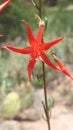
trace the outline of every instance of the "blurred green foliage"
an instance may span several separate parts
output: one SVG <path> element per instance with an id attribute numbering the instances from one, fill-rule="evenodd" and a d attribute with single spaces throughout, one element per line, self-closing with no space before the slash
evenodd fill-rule
<path id="1" fill-rule="evenodd" d="M 34 27 L 33 19 L 34 15 L 34 10 L 30 4 L 27 4 L 30 2 L 19 1 L 15 0 L 15 1 L 10 3 L 8 7 L 0 14 L 0 33 L 4 35 L 3 40 L 6 39 L 4 40 L 8 39 L 12 38 L 12 39 L 16 37 L 17 36 L 21 35 L 24 36 L 24 25 L 21 21 L 22 19 L 26 19 L 28 22 L 29 20 L 32 25 L 32 22 Z M 30 15 L 29 13 L 30 11 Z"/>
<path id="2" fill-rule="evenodd" d="M 38 13 L 38 11 L 35 9 L 35 7 L 33 7 L 31 0 L 25 0 L 24 2 L 23 0 L 20 1 L 20 0 L 15 0 L 15 1 L 13 1 L 8 5 L 8 7 L 0 14 L 0 34 L 3 34 L 5 36 L 1 39 L 0 40 L 3 40 L 3 41 L 7 39 L 14 39 L 16 36 L 19 36 L 19 35 L 21 36 L 24 37 L 24 35 L 26 35 L 26 33 L 23 33 L 26 32 L 24 30 L 25 27 L 24 27 L 24 23 L 21 22 L 22 19 L 26 19 L 28 21 L 31 26 L 31 28 L 35 30 L 36 27 L 35 20 L 34 20 L 34 15 L 35 15 L 35 13 Z M 57 14 L 56 14 L 56 11 L 52 11 L 51 13 L 49 9 L 49 6 L 47 6 L 44 4 L 45 0 L 42 1 L 43 4 L 43 17 L 46 16 L 48 17 L 48 16 L 54 16 L 56 18 L 52 19 L 52 23 L 51 22 L 52 26 L 50 25 L 50 27 L 53 27 L 54 26 L 53 23 L 55 24 L 55 28 L 57 23 L 56 24 L 54 23 L 55 20 L 58 21 L 58 24 L 60 24 L 61 23 L 61 25 L 63 25 L 63 27 L 60 26 L 61 29 L 65 30 L 67 25 L 68 25 L 69 23 L 68 23 L 68 19 L 70 22 L 73 21 L 71 20 L 71 17 L 70 17 L 71 15 L 69 15 L 70 14 L 65 12 L 65 15 L 64 12 L 61 12 L 61 10 L 57 10 Z M 72 3 L 72 1 L 70 0 L 69 2 L 68 0 L 58 0 L 58 9 L 59 7 L 64 8 L 65 7 L 65 5 L 67 6 L 68 5 Z M 72 14 L 73 12 L 70 12 Z M 68 18 L 68 15 L 69 15 L 69 18 Z M 50 13 L 52 14 L 50 15 Z M 66 22 L 66 24 L 64 24 Z M 38 0 L 37 1 L 38 2 Z M 62 24 L 62 23 L 64 23 Z M 56 15 L 56 16 L 55 15 Z M 64 25 L 63 24 L 64 24 Z M 65 29 L 64 28 L 65 28 Z"/>

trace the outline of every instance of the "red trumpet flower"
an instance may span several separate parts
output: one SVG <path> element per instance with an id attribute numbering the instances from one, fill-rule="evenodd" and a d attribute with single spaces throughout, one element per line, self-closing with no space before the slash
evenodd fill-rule
<path id="1" fill-rule="evenodd" d="M 73 77 L 70 73 L 60 61 L 54 53 L 53 56 L 53 57 L 55 61 L 63 73 L 64 73 L 68 76 L 73 80 Z"/>
<path id="2" fill-rule="evenodd" d="M 64 36 L 62 36 L 52 41 L 46 42 L 47 43 L 42 43 L 42 39 L 43 27 L 41 24 L 40 26 L 36 37 L 34 37 L 31 29 L 28 23 L 24 20 L 22 21 L 25 23 L 28 35 L 28 39 L 30 46 L 25 48 L 18 48 L 13 46 L 5 45 L 1 46 L 1 48 L 4 48 L 9 50 L 15 52 L 23 54 L 30 54 L 30 56 L 28 64 L 28 71 L 29 79 L 31 79 L 31 74 L 34 66 L 37 60 L 37 58 L 41 58 L 39 59 L 41 60 L 53 69 L 56 70 L 62 71 L 62 68 L 60 66 L 58 67 L 53 64 L 47 56 L 44 51 L 48 50 L 49 49 L 56 44 L 62 40 Z"/>
<path id="3" fill-rule="evenodd" d="M 2 12 L 7 5 L 12 1 L 10 0 L 6 0 L 1 4 L 0 5 L 0 12 Z"/>

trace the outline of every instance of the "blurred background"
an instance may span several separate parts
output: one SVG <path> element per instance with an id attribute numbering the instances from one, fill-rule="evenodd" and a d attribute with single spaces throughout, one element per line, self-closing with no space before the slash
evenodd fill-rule
<path id="1" fill-rule="evenodd" d="M 40 97 L 40 101 L 42 98 L 42 90 L 43 86 L 42 77 L 42 66 L 40 61 L 38 59 L 38 61 L 33 70 L 32 79 L 32 85 L 29 81 L 27 71 L 27 67 L 28 63 L 29 55 L 23 55 L 7 51 L 8 50 L 2 49 L 0 52 L 0 102 L 1 106 L 0 111 L 1 118 L 13 119 L 13 118 L 17 117 L 19 111 L 21 111 L 25 110 L 30 107 L 34 104 L 35 97 L 37 97 L 38 101 L 38 96 L 36 96 L 35 91 L 37 91 L 37 95 L 41 96 Z M 42 13 L 43 19 L 44 21 L 46 16 L 48 20 L 48 22 L 47 29 L 44 38 L 44 42 L 49 41 L 55 39 L 60 36 L 64 34 L 64 39 L 58 44 L 56 45 L 48 51 L 46 52 L 49 57 L 53 60 L 51 56 L 51 52 L 53 51 L 57 54 L 60 59 L 72 74 L 73 74 L 73 0 L 42 0 Z M 38 14 L 38 12 L 32 4 L 32 0 L 13 0 L 8 6 L 1 14 L 0 12 L 0 34 L 4 35 L 0 39 L 0 45 L 8 44 L 9 45 L 13 45 L 17 47 L 23 47 L 28 45 L 27 34 L 25 26 L 23 22 L 22 21 L 24 18 L 29 23 L 34 34 L 35 35 L 36 35 L 38 30 L 38 26 L 36 21 L 35 18 L 35 14 Z M 54 96 L 57 102 L 61 101 L 71 107 L 73 99 L 73 84 L 71 80 L 65 75 L 61 73 L 59 73 L 51 69 L 46 65 L 45 64 L 46 77 L 47 89 L 48 95 L 50 95 Z M 10 95 L 13 97 L 15 96 L 15 102 L 16 106 L 18 105 L 18 107 L 16 110 L 15 115 L 12 114 L 8 115 L 8 109 L 10 105 L 11 107 L 12 98 L 9 97 L 9 93 L 14 95 Z M 9 113 L 14 113 L 12 109 Z M 18 98 L 18 104 L 17 104 L 16 104 L 17 100 Z M 16 94 L 12 92 L 16 92 L 17 96 Z M 35 1 L 38 3 L 38 0 Z"/>

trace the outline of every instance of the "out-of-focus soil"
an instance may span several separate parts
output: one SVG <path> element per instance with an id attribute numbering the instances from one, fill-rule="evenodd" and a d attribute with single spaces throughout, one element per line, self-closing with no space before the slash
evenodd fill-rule
<path id="1" fill-rule="evenodd" d="M 51 96 L 53 96 L 55 100 L 55 102 L 54 106 L 51 111 L 50 123 L 51 125 L 51 130 L 73 130 L 73 93 L 72 95 L 73 91 L 73 81 L 72 81 L 68 78 L 63 77 L 61 78 L 57 79 L 59 80 L 54 80 L 53 82 L 49 84 L 47 88 L 47 92 L 48 98 Z M 48 130 L 46 121 L 43 119 L 44 113 L 42 106 L 42 105 L 41 101 L 44 100 L 43 94 L 44 96 L 43 88 L 36 90 L 34 96 L 35 94 L 34 101 L 35 99 L 33 106 L 30 108 L 24 111 L 24 113 L 21 113 L 20 116 L 21 116 L 23 120 L 1 120 L 0 125 L 0 130 Z"/>

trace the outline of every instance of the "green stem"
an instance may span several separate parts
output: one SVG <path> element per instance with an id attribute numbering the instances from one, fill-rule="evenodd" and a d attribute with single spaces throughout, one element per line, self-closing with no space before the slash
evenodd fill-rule
<path id="1" fill-rule="evenodd" d="M 45 104 L 44 102 L 45 108 L 45 115 L 47 120 L 48 130 L 51 130 L 50 125 L 50 119 L 48 107 L 47 98 L 47 93 L 46 86 L 46 82 L 45 69 L 45 64 L 42 62 L 43 75 L 43 79 L 44 89 L 44 94 Z M 39 0 L 39 15 L 41 19 L 42 17 L 42 0 Z M 42 41 L 43 43 L 43 39 L 42 37 Z"/>
<path id="2" fill-rule="evenodd" d="M 39 0 L 39 15 L 42 20 L 42 0 Z"/>

